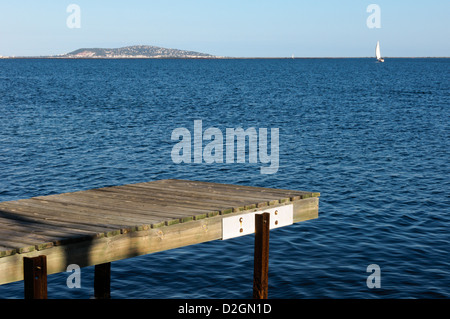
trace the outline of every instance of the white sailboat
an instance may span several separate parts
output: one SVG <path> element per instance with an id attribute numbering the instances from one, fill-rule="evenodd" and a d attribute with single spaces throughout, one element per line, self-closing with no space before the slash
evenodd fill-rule
<path id="1" fill-rule="evenodd" d="M 376 47 L 376 52 L 375 50 L 376 57 L 378 62 L 384 62 L 384 60 L 385 59 L 381 58 L 380 45 L 378 40 Z"/>

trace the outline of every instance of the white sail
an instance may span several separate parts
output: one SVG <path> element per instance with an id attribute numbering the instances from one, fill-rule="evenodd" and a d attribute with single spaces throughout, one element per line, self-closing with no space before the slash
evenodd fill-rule
<path id="1" fill-rule="evenodd" d="M 378 40 L 376 47 L 376 53 L 375 51 L 376 55 L 376 58 L 379 60 L 381 58 L 380 47 L 379 42 Z"/>

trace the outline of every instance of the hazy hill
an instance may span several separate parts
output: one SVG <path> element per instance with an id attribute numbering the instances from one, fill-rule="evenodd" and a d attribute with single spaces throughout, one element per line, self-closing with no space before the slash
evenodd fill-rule
<path id="1" fill-rule="evenodd" d="M 174 49 L 171 49 L 154 46 L 140 45 L 135 46 L 130 46 L 112 49 L 104 48 L 82 48 L 66 54 L 58 56 L 65 58 L 214 58 L 215 56 L 208 54 L 198 52 Z"/>

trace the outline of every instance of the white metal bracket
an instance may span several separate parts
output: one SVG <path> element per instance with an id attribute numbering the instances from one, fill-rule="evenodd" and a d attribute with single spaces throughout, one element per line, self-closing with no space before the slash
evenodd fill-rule
<path id="1" fill-rule="evenodd" d="M 277 228 L 293 224 L 293 205 L 291 204 L 289 205 L 282 206 L 275 208 L 270 208 L 259 211 L 252 212 L 228 217 L 222 219 L 222 238 L 223 240 L 246 235 L 250 234 L 255 232 L 255 214 L 270 213 L 270 229 Z"/>

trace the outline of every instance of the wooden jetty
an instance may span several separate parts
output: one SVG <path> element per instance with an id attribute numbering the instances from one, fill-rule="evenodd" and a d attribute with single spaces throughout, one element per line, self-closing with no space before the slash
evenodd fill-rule
<path id="1" fill-rule="evenodd" d="M 133 257 L 214 240 L 225 239 L 256 232 L 255 241 L 255 279 L 258 275 L 263 282 L 267 276 L 268 250 L 268 229 L 285 226 L 318 217 L 319 193 L 182 180 L 159 180 L 142 183 L 109 187 L 4 202 L 0 202 L 0 284 L 25 280 L 25 297 L 46 298 L 46 275 L 66 271 L 71 263 L 83 267 L 95 265 L 96 296 L 108 296 L 108 279 L 111 262 Z M 33 283 L 33 278 L 40 279 L 44 283 Z M 262 213 L 268 218 L 255 218 Z M 272 223 L 267 228 L 261 223 Z M 259 234 L 257 229 L 262 229 L 263 233 Z"/>

